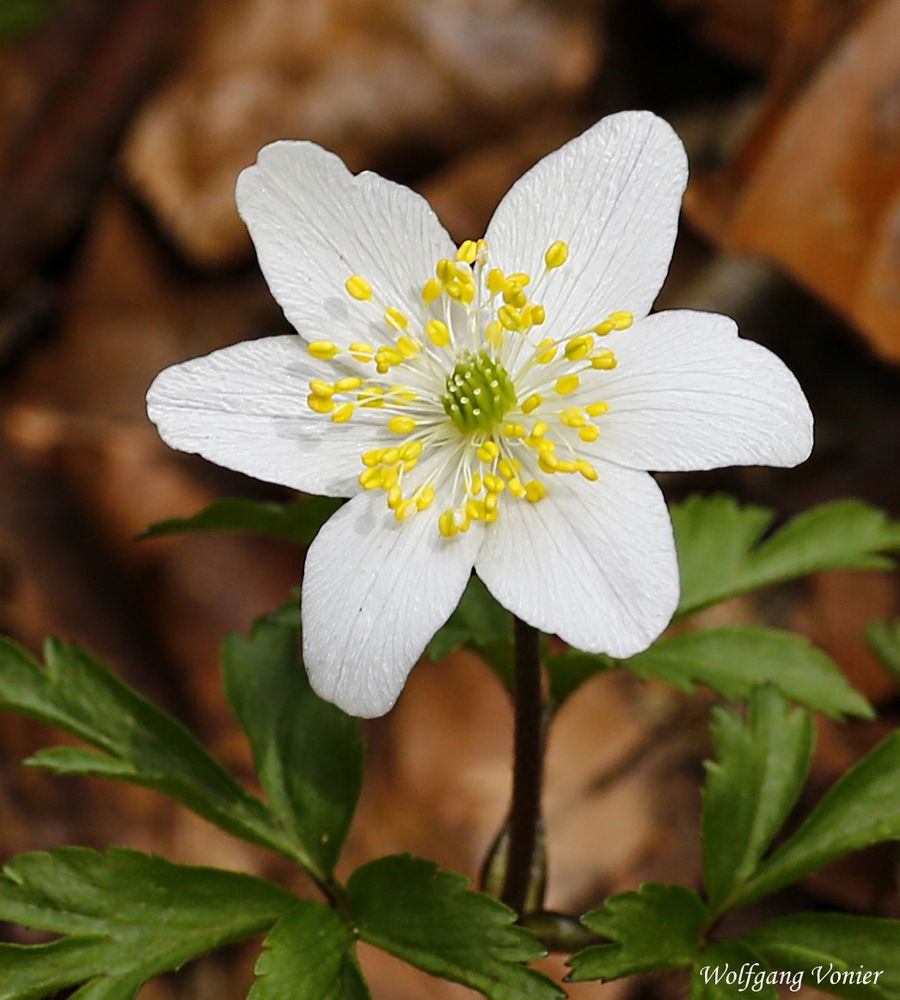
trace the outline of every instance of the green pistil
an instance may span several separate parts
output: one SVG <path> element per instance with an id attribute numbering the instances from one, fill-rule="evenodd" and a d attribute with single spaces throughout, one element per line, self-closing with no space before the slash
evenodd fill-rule
<path id="1" fill-rule="evenodd" d="M 466 352 L 460 356 L 452 373 L 446 380 L 447 395 L 442 398 L 442 404 L 447 414 L 461 432 L 491 431 L 517 403 L 515 388 L 505 369 L 494 361 L 484 350 L 475 355 Z"/>

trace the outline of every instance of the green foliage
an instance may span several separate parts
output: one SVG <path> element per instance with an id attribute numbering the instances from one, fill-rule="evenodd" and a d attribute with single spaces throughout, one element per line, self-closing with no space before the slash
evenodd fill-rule
<path id="1" fill-rule="evenodd" d="M 704 876 L 710 905 L 715 913 L 726 909 L 731 892 L 748 881 L 755 872 L 761 859 L 798 799 L 809 772 L 814 746 L 814 733 L 810 716 L 800 708 L 792 709 L 775 688 L 759 688 L 753 695 L 746 724 L 732 712 L 719 709 L 714 711 L 713 736 L 717 762 L 707 762 L 707 780 L 703 800 L 703 846 Z"/>
<path id="2" fill-rule="evenodd" d="M 608 898 L 602 908 L 591 912 L 582 917 L 582 923 L 597 934 L 610 939 L 615 943 L 591 945 L 571 958 L 571 981 L 609 980 L 647 971 L 673 971 L 691 967 L 699 952 L 701 936 L 707 921 L 707 908 L 699 897 L 684 886 L 651 884 L 643 885 L 638 892 L 629 892 Z"/>
<path id="3" fill-rule="evenodd" d="M 141 537 L 152 538 L 175 534 L 217 532 L 238 532 L 287 541 L 300 545 L 310 543 L 320 528 L 344 501 L 332 498 L 315 496 L 304 496 L 297 500 L 286 504 L 264 502 L 241 498 L 226 498 L 215 501 L 194 515 L 163 520 L 151 526 Z"/>
<path id="4" fill-rule="evenodd" d="M 362 781 L 363 755 L 359 721 L 318 698 L 311 689 L 298 655 L 299 630 L 276 620 L 258 622 L 249 637 L 231 635 L 223 649 L 223 671 L 227 693 L 240 724 L 249 737 L 260 782 L 267 795 L 269 808 L 304 867 L 322 881 L 330 876 L 353 816 Z"/>
<path id="5" fill-rule="evenodd" d="M 9 38 L 14 38 L 32 31 L 38 28 L 55 13 L 60 0 L 3 0 L 0 4 L 0 39 Z"/>
<path id="6" fill-rule="evenodd" d="M 264 942 L 264 949 L 254 969 L 258 977 L 247 1000 L 369 1000 L 370 994 L 356 963 L 354 950 L 355 942 L 350 929 L 339 915 L 322 904 L 304 900 L 299 902 L 279 920 Z"/>
<path id="7" fill-rule="evenodd" d="M 671 508 L 681 575 L 681 600 L 678 612 L 682 617 L 723 599 L 816 572 L 831 569 L 871 570 L 892 568 L 893 562 L 884 554 L 900 549 L 900 523 L 889 520 L 883 511 L 861 501 L 849 499 L 827 503 L 796 516 L 765 541 L 757 544 L 772 521 L 772 512 L 758 507 L 740 507 L 732 497 L 718 495 L 709 497 L 695 496 Z"/>
<path id="8" fill-rule="evenodd" d="M 523 928 L 515 926 L 516 914 L 492 897 L 468 889 L 465 877 L 439 870 L 434 863 L 408 856 L 380 858 L 356 871 L 347 885 L 347 903 L 361 939 L 377 946 L 431 974 L 473 988 L 492 1000 L 552 1000 L 566 996 L 558 987 L 542 975 L 521 965 L 538 959 L 545 953 L 536 939 Z"/>
<path id="9" fill-rule="evenodd" d="M 888 670 L 896 679 L 900 680 L 900 618 L 890 623 L 875 621 L 871 622 L 866 631 L 866 636 L 870 646 Z"/>
<path id="10" fill-rule="evenodd" d="M 787 915 L 761 925 L 741 938 L 772 970 L 789 969 L 803 972 L 805 985 L 851 1000 L 895 1000 L 900 994 L 900 921 L 831 913 Z"/>
<path id="11" fill-rule="evenodd" d="M 145 981 L 227 943 L 254 936 L 270 926 L 297 903 L 296 897 L 271 883 L 250 876 L 204 868 L 177 865 L 160 858 L 114 847 L 103 854 L 80 848 L 64 848 L 52 852 L 21 855 L 8 864 L 0 881 L 0 919 L 65 936 L 51 943 L 31 946 L 0 944 L 0 1000 L 35 1000 L 67 987 L 86 984 L 76 995 L 84 1000 L 130 1000 Z"/>
<path id="12" fill-rule="evenodd" d="M 26 763 L 62 774 L 76 774 L 115 779 L 149 787 L 170 796 L 231 833 L 290 854 L 262 803 L 243 789 L 180 723 L 137 693 L 79 647 L 51 640 L 45 646 L 45 665 L 40 664 L 18 645 L 0 636 L 0 708 L 31 717 L 85 740 L 100 752 L 66 746 L 40 751 Z"/>

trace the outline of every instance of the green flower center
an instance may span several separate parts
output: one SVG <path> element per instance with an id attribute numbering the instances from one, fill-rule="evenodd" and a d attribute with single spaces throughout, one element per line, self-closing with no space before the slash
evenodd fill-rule
<path id="1" fill-rule="evenodd" d="M 444 410 L 459 430 L 465 433 L 476 431 L 491 431 L 518 402 L 513 383 L 505 369 L 488 355 L 485 350 L 475 354 L 465 352 L 459 356 L 453 371 L 446 379 L 447 394 L 441 400 Z"/>

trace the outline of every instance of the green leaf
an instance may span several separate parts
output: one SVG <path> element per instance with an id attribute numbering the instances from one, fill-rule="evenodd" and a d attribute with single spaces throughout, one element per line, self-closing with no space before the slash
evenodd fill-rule
<path id="1" fill-rule="evenodd" d="M 715 943 L 707 947 L 696 961 L 691 981 L 690 1000 L 740 1000 L 748 995 L 763 1000 L 778 1000 L 778 995 L 773 985 L 765 982 L 769 970 L 763 966 L 758 956 L 739 938 Z"/>
<path id="2" fill-rule="evenodd" d="M 45 666 L 40 664 L 18 645 L 0 636 L 0 709 L 22 714 L 66 731 L 97 748 L 100 753 L 74 748 L 48 749 L 33 756 L 29 763 L 62 773 L 113 778 L 148 787 L 169 795 L 227 831 L 292 856 L 273 826 L 264 804 L 244 790 L 181 724 L 136 692 L 79 647 L 52 640 L 45 645 Z"/>
<path id="3" fill-rule="evenodd" d="M 557 986 L 541 974 L 522 965 L 535 960 L 545 953 L 538 941 L 526 930 L 515 925 L 516 914 L 491 896 L 469 890 L 466 877 L 439 870 L 434 863 L 407 856 L 381 858 L 355 871 L 347 886 L 347 902 L 360 938 L 435 976 L 473 988 L 492 1000 L 552 1000 L 566 996 Z"/>
<path id="4" fill-rule="evenodd" d="M 332 498 L 315 496 L 305 496 L 288 504 L 271 503 L 240 498 L 226 498 L 215 501 L 192 516 L 172 518 L 155 523 L 140 538 L 152 538 L 175 534 L 209 532 L 239 532 L 287 541 L 300 545 L 310 543 L 321 527 L 344 501 Z"/>
<path id="5" fill-rule="evenodd" d="M 851 687 L 833 661 L 823 652 L 811 646 L 805 638 L 796 634 L 762 627 L 737 627 L 695 631 L 672 636 L 659 641 L 643 653 L 619 663 L 641 677 L 662 680 L 689 694 L 696 684 L 704 684 L 731 700 L 745 700 L 755 687 L 768 683 L 780 690 L 787 698 L 837 719 L 846 714 L 870 719 L 874 713 L 865 698 Z"/>
<path id="6" fill-rule="evenodd" d="M 283 916 L 267 937 L 255 970 L 258 977 L 247 1000 L 369 1000 L 370 994 L 356 963 L 353 936 L 346 924 L 334 911 L 318 903 L 304 900 Z"/>
<path id="7" fill-rule="evenodd" d="M 226 690 L 240 724 L 248 735 L 260 781 L 267 795 L 269 808 L 302 865 L 319 879 L 327 879 L 333 870 L 354 812 L 363 777 L 363 751 L 359 721 L 314 695 L 299 657 L 299 629 L 270 620 L 258 621 L 249 637 L 231 635 L 223 647 L 223 670 Z"/>
<path id="8" fill-rule="evenodd" d="M 772 969 L 802 972 L 804 985 L 851 1000 L 895 1000 L 900 994 L 900 921 L 832 913 L 814 913 L 781 917 L 758 927 L 741 937 Z"/>
<path id="9" fill-rule="evenodd" d="M 67 936 L 49 944 L 32 946 L 0 945 L 0 1000 L 36 1000 L 77 984 L 88 983 L 77 995 L 95 1000 L 129 1000 L 151 976 L 177 969 L 187 961 L 226 944 L 251 937 L 265 930 L 297 903 L 296 897 L 270 882 L 249 876 L 206 868 L 177 865 L 160 858 L 115 847 L 102 854 L 82 848 L 64 848 L 52 852 L 20 855 L 8 863 L 0 880 L 0 920 Z"/>
<path id="10" fill-rule="evenodd" d="M 867 628 L 866 635 L 869 645 L 889 671 L 896 679 L 900 680 L 900 618 L 891 623 L 876 621 L 871 622 Z"/>
<path id="11" fill-rule="evenodd" d="M 707 782 L 703 797 L 703 843 L 704 875 L 710 906 L 716 914 L 726 909 L 730 894 L 754 874 L 761 859 L 797 801 L 809 772 L 814 746 L 814 732 L 810 716 L 800 708 L 793 709 L 775 688 L 767 686 L 753 692 L 746 724 L 735 713 L 721 709 L 714 710 L 713 736 L 717 762 L 707 762 Z"/>
<path id="12" fill-rule="evenodd" d="M 772 512 L 759 507 L 741 507 L 730 497 L 719 495 L 708 497 L 695 496 L 671 508 L 681 576 L 681 600 L 677 614 L 684 616 L 731 596 L 821 571 L 832 569 L 889 569 L 894 563 L 884 554 L 900 548 L 900 523 L 892 521 L 880 509 L 854 499 L 829 502 L 797 516 L 760 545 L 753 548 L 771 523 Z"/>
<path id="13" fill-rule="evenodd" d="M 624 976 L 653 971 L 673 971 L 690 967 L 698 955 L 701 935 L 707 920 L 707 910 L 700 898 L 685 886 L 650 884 L 643 885 L 638 892 L 630 892 L 610 897 L 601 909 L 589 913 L 582 918 L 582 923 L 597 934 L 610 939 L 615 943 L 592 945 L 577 953 L 569 961 L 572 971 L 569 981 L 610 980 Z"/>
<path id="14" fill-rule="evenodd" d="M 762 864 L 753 878 L 733 895 L 732 906 L 741 905 L 773 892 L 828 864 L 846 854 L 881 842 L 900 839 L 900 730 L 893 733 L 836 782 L 801 827 Z"/>

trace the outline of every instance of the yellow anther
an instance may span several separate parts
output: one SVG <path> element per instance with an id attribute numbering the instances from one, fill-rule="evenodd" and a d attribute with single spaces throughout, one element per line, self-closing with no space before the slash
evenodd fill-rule
<path id="1" fill-rule="evenodd" d="M 357 377 L 346 377 L 337 381 L 334 385 L 335 392 L 351 392 L 361 387 L 363 383 L 363 380 Z"/>
<path id="2" fill-rule="evenodd" d="M 335 407 L 334 399 L 315 394 L 310 394 L 307 398 L 307 403 L 310 409 L 321 414 L 329 414 Z"/>
<path id="3" fill-rule="evenodd" d="M 531 281 L 531 276 L 524 272 L 517 272 L 507 276 L 507 282 L 521 288 L 527 286 Z"/>
<path id="4" fill-rule="evenodd" d="M 357 398 L 361 405 L 368 408 L 381 408 L 385 405 L 383 397 L 384 395 L 384 389 L 374 386 L 369 388 L 361 390 L 358 394 Z"/>
<path id="5" fill-rule="evenodd" d="M 502 432 L 504 436 L 510 438 L 519 438 L 524 437 L 526 433 L 526 429 L 525 425 L 516 423 L 508 423 L 503 426 Z"/>
<path id="6" fill-rule="evenodd" d="M 596 481 L 599 477 L 597 471 L 590 463 L 582 459 L 580 459 L 576 462 L 577 470 L 583 477 L 589 481 Z"/>
<path id="7" fill-rule="evenodd" d="M 539 480 L 532 480 L 525 486 L 525 495 L 529 502 L 536 503 L 547 495 L 547 488 L 545 484 Z"/>
<path id="8" fill-rule="evenodd" d="M 498 268 L 492 268 L 487 275 L 486 282 L 488 290 L 494 295 L 496 295 L 503 291 L 506 283 L 505 277 L 502 271 Z"/>
<path id="9" fill-rule="evenodd" d="M 485 341 L 496 350 L 500 350 L 503 345 L 505 337 L 503 326 L 499 321 L 493 321 L 485 327 Z"/>
<path id="10" fill-rule="evenodd" d="M 566 344 L 565 351 L 566 356 L 571 360 L 576 361 L 584 359 L 590 352 L 594 344 L 593 337 L 588 334 L 572 337 Z"/>
<path id="11" fill-rule="evenodd" d="M 381 462 L 387 465 L 393 465 L 400 461 L 401 455 L 401 449 L 396 447 L 392 447 L 387 449 L 383 449 L 381 453 Z"/>
<path id="12" fill-rule="evenodd" d="M 520 287 L 508 284 L 503 294 L 504 301 L 507 305 L 520 310 L 526 306 L 528 301 L 526 295 Z"/>
<path id="13" fill-rule="evenodd" d="M 536 449 L 539 454 L 546 454 L 551 455 L 555 450 L 555 443 L 550 439 L 543 438 L 535 441 L 530 440 L 526 442 Z"/>
<path id="14" fill-rule="evenodd" d="M 424 283 L 421 290 L 421 297 L 426 305 L 430 305 L 438 299 L 442 291 L 442 285 L 440 281 L 435 278 L 431 278 Z"/>
<path id="15" fill-rule="evenodd" d="M 545 339 L 540 342 L 535 353 L 535 360 L 540 364 L 549 364 L 556 357 L 557 349 L 555 342 L 551 339 Z"/>
<path id="16" fill-rule="evenodd" d="M 439 320 L 431 320 L 426 325 L 426 333 L 430 341 L 437 347 L 446 347 L 450 342 L 450 333 L 446 324 Z"/>
<path id="17" fill-rule="evenodd" d="M 634 320 L 633 313 L 626 311 L 616 311 L 609 315 L 608 320 L 612 322 L 616 330 L 623 330 L 627 329 L 633 325 Z"/>
<path id="18" fill-rule="evenodd" d="M 489 492 L 484 500 L 485 506 L 486 516 L 496 511 L 499 501 L 499 495 L 494 492 Z"/>
<path id="19" fill-rule="evenodd" d="M 418 490 L 415 499 L 417 509 L 421 511 L 427 509 L 434 501 L 436 493 L 435 488 L 429 484 Z"/>
<path id="20" fill-rule="evenodd" d="M 360 275 L 353 275 L 345 281 L 345 286 L 349 294 L 355 299 L 361 301 L 370 299 L 372 296 L 372 288 L 368 281 Z"/>
<path id="21" fill-rule="evenodd" d="M 417 464 L 417 458 L 412 458 L 403 462 L 402 465 L 404 471 L 411 471 Z"/>
<path id="22" fill-rule="evenodd" d="M 586 411 L 590 416 L 594 417 L 602 415 L 608 412 L 610 406 L 605 402 L 600 401 L 589 404 L 585 407 Z"/>
<path id="23" fill-rule="evenodd" d="M 437 278 L 445 285 L 458 277 L 460 271 L 456 264 L 451 260 L 447 259 L 442 259 L 437 262 L 436 269 Z"/>
<path id="24" fill-rule="evenodd" d="M 399 485 L 392 485 L 388 491 L 388 497 L 387 501 L 389 509 L 397 510 L 403 501 L 402 491 Z"/>
<path id="25" fill-rule="evenodd" d="M 409 320 L 400 310 L 393 307 L 388 307 L 385 311 L 384 318 L 386 323 L 392 328 L 396 330 L 405 330 L 409 324 Z"/>
<path id="26" fill-rule="evenodd" d="M 548 270 L 552 270 L 561 266 L 568 260 L 569 250 L 568 245 L 562 241 L 554 241 L 547 250 L 544 256 L 545 264 Z"/>
<path id="27" fill-rule="evenodd" d="M 538 466 L 541 471 L 549 474 L 553 474 L 557 471 L 560 464 L 559 460 L 550 452 L 543 452 L 539 455 L 538 462 Z"/>
<path id="28" fill-rule="evenodd" d="M 566 426 L 573 428 L 581 428 L 585 427 L 587 422 L 586 418 L 579 408 L 575 407 L 561 413 L 560 418 L 561 422 Z"/>
<path id="29" fill-rule="evenodd" d="M 485 503 L 483 500 L 479 500 L 469 499 L 465 505 L 465 512 L 468 518 L 472 520 L 483 520 L 486 512 Z"/>
<path id="30" fill-rule="evenodd" d="M 498 465 L 498 470 L 505 479 L 512 479 L 515 475 L 515 470 L 510 461 L 506 459 L 502 459 Z"/>
<path id="31" fill-rule="evenodd" d="M 364 453 L 362 456 L 362 460 L 363 464 L 370 468 L 373 468 L 381 462 L 384 453 L 384 449 L 375 449 Z"/>
<path id="32" fill-rule="evenodd" d="M 392 387 L 388 394 L 393 402 L 402 405 L 416 401 L 418 397 L 415 391 L 402 385 Z"/>
<path id="33" fill-rule="evenodd" d="M 451 538 L 456 535 L 458 530 L 454 516 L 454 511 L 449 509 L 440 515 L 438 522 L 439 530 L 442 536 L 447 538 Z"/>
<path id="34" fill-rule="evenodd" d="M 413 431 L 418 424 L 413 418 L 406 416 L 395 416 L 388 421 L 388 428 L 393 432 L 397 434 L 407 434 Z"/>
<path id="35" fill-rule="evenodd" d="M 476 242 L 472 240 L 466 240 L 460 246 L 457 251 L 456 256 L 457 261 L 463 261 L 471 265 L 475 260 L 477 255 L 478 249 Z"/>
<path id="36" fill-rule="evenodd" d="M 350 344 L 349 349 L 350 353 L 354 360 L 365 363 L 371 360 L 374 354 L 374 348 L 370 345 L 360 342 L 355 342 Z"/>
<path id="37" fill-rule="evenodd" d="M 331 417 L 332 421 L 336 423 L 341 423 L 348 422 L 353 415 L 354 407 L 352 403 L 344 403 L 340 405 L 332 412 Z"/>
<path id="38" fill-rule="evenodd" d="M 599 430 L 594 424 L 590 424 L 583 427 L 579 432 L 579 436 L 582 441 L 589 443 L 596 441 L 600 434 Z"/>
<path id="39" fill-rule="evenodd" d="M 367 490 L 372 490 L 382 486 L 382 470 L 379 468 L 369 468 L 360 474 L 358 481 L 363 488 Z"/>
<path id="40" fill-rule="evenodd" d="M 399 477 L 399 473 L 396 465 L 381 468 L 381 485 L 386 490 L 390 490 L 398 483 Z"/>
<path id="41" fill-rule="evenodd" d="M 615 323 L 611 320 L 606 320 L 593 328 L 593 332 L 600 336 L 604 336 L 611 332 L 615 329 Z"/>
<path id="42" fill-rule="evenodd" d="M 403 356 L 397 349 L 385 346 L 381 346 L 376 352 L 375 359 L 380 371 L 380 366 L 386 366 L 388 367 L 399 364 L 403 361 Z"/>
<path id="43" fill-rule="evenodd" d="M 530 414 L 542 404 L 544 398 L 539 394 L 535 393 L 528 397 L 522 404 L 522 409 L 525 414 Z"/>
<path id="44" fill-rule="evenodd" d="M 415 356 L 420 353 L 422 349 L 422 344 L 415 338 L 407 335 L 403 335 L 397 338 L 396 344 L 398 349 L 404 358 L 408 359 Z"/>
<path id="45" fill-rule="evenodd" d="M 569 460 L 557 460 L 554 467 L 556 472 L 566 474 L 571 474 L 577 472 L 577 466 L 576 462 Z"/>
<path id="46" fill-rule="evenodd" d="M 526 489 L 518 478 L 516 477 L 510 479 L 508 484 L 510 491 L 515 497 L 520 498 L 526 494 Z"/>
<path id="47" fill-rule="evenodd" d="M 617 360 L 615 355 L 612 351 L 606 350 L 602 354 L 596 355 L 591 358 L 591 365 L 593 369 L 600 370 L 613 370 L 617 365 Z"/>
<path id="48" fill-rule="evenodd" d="M 416 501 L 409 499 L 400 504 L 395 511 L 395 517 L 400 522 L 404 522 L 410 518 L 418 509 Z"/>
<path id="49" fill-rule="evenodd" d="M 524 328 L 524 324 L 521 313 L 516 309 L 509 305 L 505 305 L 498 310 L 497 317 L 501 325 L 506 329 L 510 331 L 519 331 Z"/>
<path id="50" fill-rule="evenodd" d="M 487 463 L 491 462 L 499 456 L 499 449 L 495 442 L 491 440 L 487 440 L 477 449 L 476 453 L 478 457 L 483 463 Z"/>
<path id="51" fill-rule="evenodd" d="M 504 490 L 506 485 L 504 480 L 498 476 L 490 475 L 486 475 L 484 478 L 484 485 L 489 492 L 499 494 Z"/>
<path id="52" fill-rule="evenodd" d="M 399 457 L 405 460 L 417 459 L 421 454 L 424 448 L 422 441 L 412 441 L 404 444 L 399 450 Z"/>
<path id="53" fill-rule="evenodd" d="M 543 438 L 549 428 L 547 423 L 543 421 L 538 421 L 532 426 L 531 438 L 538 440 Z"/>
<path id="54" fill-rule="evenodd" d="M 482 490 L 482 478 L 480 474 L 476 473 L 472 477 L 468 492 L 473 496 L 477 496 Z"/>
<path id="55" fill-rule="evenodd" d="M 557 379 L 553 390 L 560 395 L 567 395 L 575 391 L 580 386 L 580 377 L 576 374 L 568 374 Z"/>
<path id="56" fill-rule="evenodd" d="M 461 301 L 467 304 L 471 303 L 475 297 L 475 287 L 471 282 L 455 281 L 447 284 L 446 289 L 447 295 L 457 301 Z"/>
<path id="57" fill-rule="evenodd" d="M 527 319 L 530 325 L 541 325 L 545 322 L 546 316 L 545 306 L 539 304 L 535 304 L 528 307 L 526 311 L 527 315 Z"/>
<path id="58" fill-rule="evenodd" d="M 336 356 L 339 352 L 338 346 L 334 343 L 330 341 L 313 341 L 307 345 L 307 350 L 310 355 L 321 360 L 329 360 Z"/>
<path id="59" fill-rule="evenodd" d="M 476 255 L 478 260 L 483 262 L 486 258 L 488 250 L 488 245 L 486 239 L 482 238 L 476 241 Z"/>
<path id="60" fill-rule="evenodd" d="M 335 387 L 329 383 L 319 379 L 312 379 L 309 384 L 310 389 L 314 395 L 327 398 L 332 396 L 335 391 Z"/>

